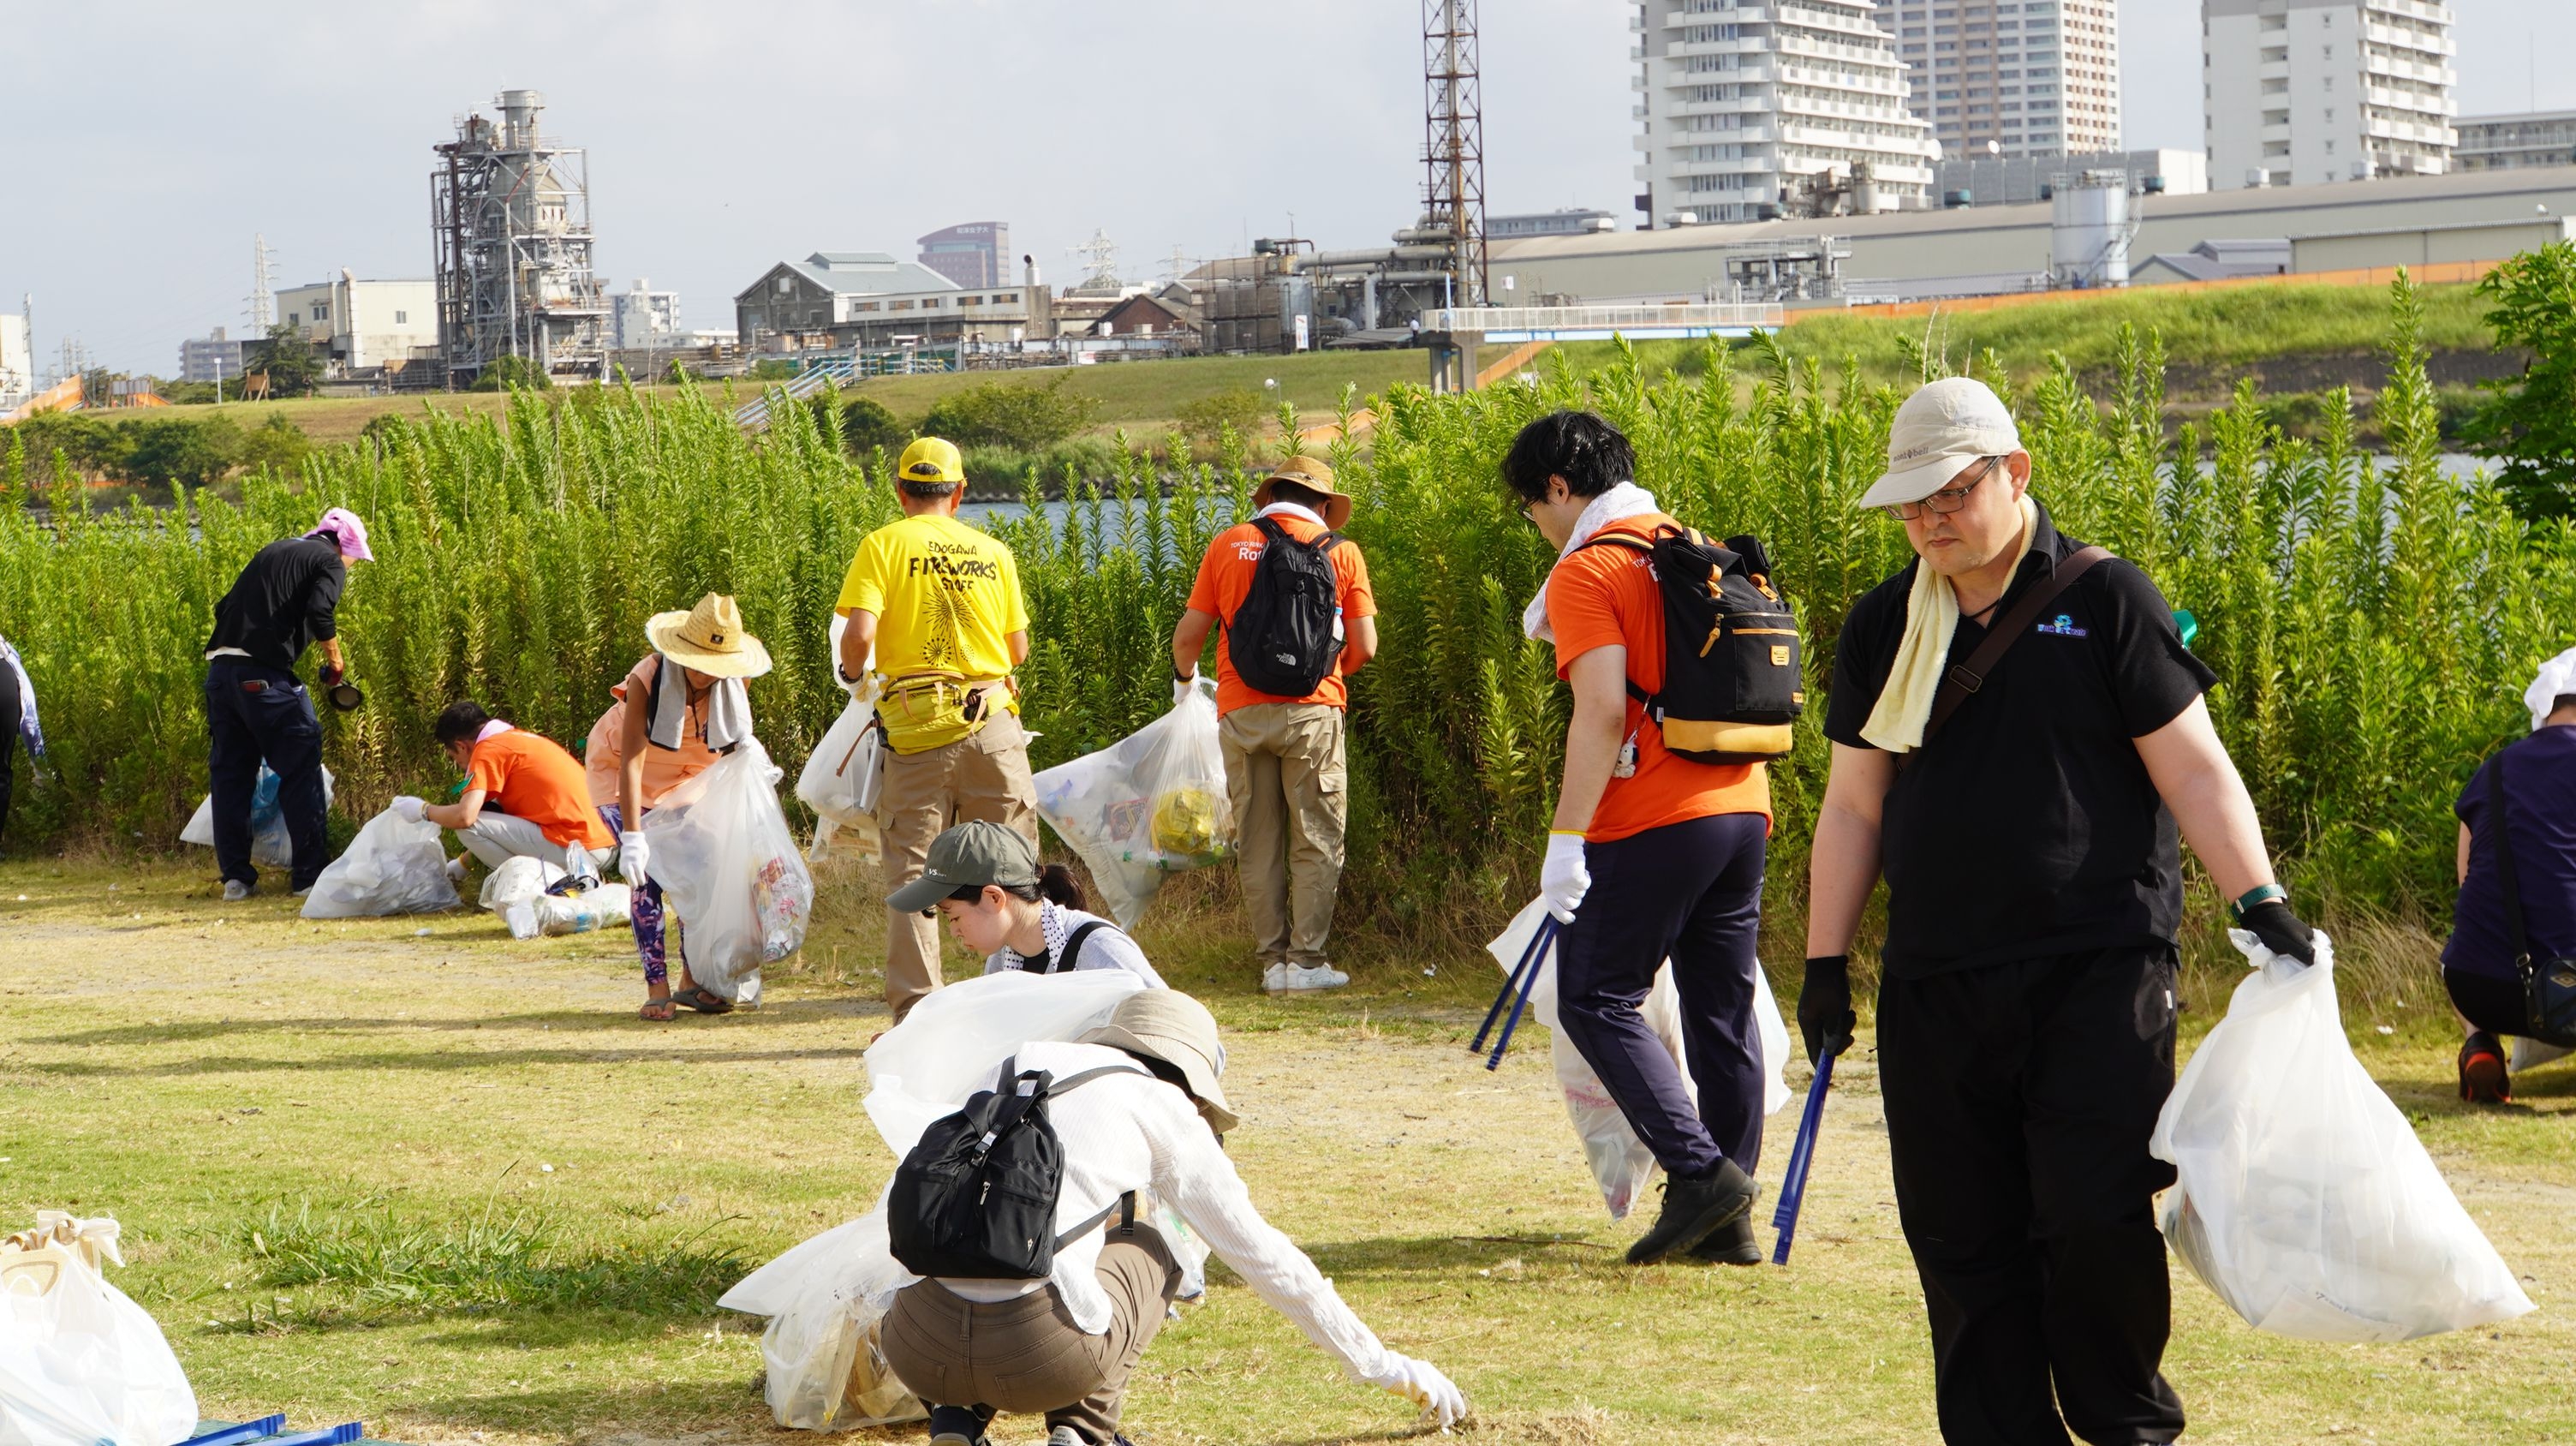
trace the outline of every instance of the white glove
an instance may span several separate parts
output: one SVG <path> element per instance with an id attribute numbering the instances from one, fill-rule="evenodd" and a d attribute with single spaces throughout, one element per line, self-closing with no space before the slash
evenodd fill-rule
<path id="1" fill-rule="evenodd" d="M 630 887 L 641 888 L 648 882 L 647 865 L 648 848 L 645 835 L 641 830 L 623 831 L 619 834 L 619 873 Z"/>
<path id="2" fill-rule="evenodd" d="M 1176 707 L 1184 703 L 1195 693 L 1199 691 L 1198 679 L 1195 673 L 1187 679 L 1176 678 L 1173 687 L 1173 702 Z"/>
<path id="3" fill-rule="evenodd" d="M 1571 923 L 1591 884 L 1585 853 L 1585 840 L 1580 834 L 1552 831 L 1549 838 L 1541 875 L 1541 896 L 1549 913 L 1561 924 Z"/>
<path id="4" fill-rule="evenodd" d="M 1369 1383 L 1400 1395 L 1422 1408 L 1445 1431 L 1463 1420 L 1467 1412 L 1467 1404 L 1459 1388 L 1436 1367 L 1427 1362 L 1389 1352 L 1387 1371 L 1369 1379 Z"/>
<path id="5" fill-rule="evenodd" d="M 390 805 L 391 811 L 407 822 L 417 823 L 422 821 L 425 801 L 418 796 L 395 796 Z"/>

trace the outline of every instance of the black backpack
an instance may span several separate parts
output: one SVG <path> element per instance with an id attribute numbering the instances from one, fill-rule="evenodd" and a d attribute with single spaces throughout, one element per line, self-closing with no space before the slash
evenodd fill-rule
<path id="1" fill-rule="evenodd" d="M 1651 696 L 1631 681 L 1627 686 L 1661 730 L 1668 751 L 1692 762 L 1716 764 L 1759 762 L 1784 756 L 1793 749 L 1792 723 L 1804 710 L 1801 640 L 1793 610 L 1769 583 L 1770 563 L 1757 538 L 1735 536 L 1716 546 L 1693 529 L 1659 525 L 1651 541 L 1632 532 L 1602 532 L 1583 546 L 1616 546 L 1648 556 L 1663 601 L 1666 665 L 1663 689 Z"/>
<path id="2" fill-rule="evenodd" d="M 974 1094 L 961 1111 L 932 1123 L 895 1171 L 886 1209 L 891 1252 L 914 1275 L 972 1279 L 1031 1280 L 1049 1276 L 1055 1254 L 1121 1210 L 1132 1227 L 1133 1193 L 1060 1237 L 1053 1229 L 1064 1172 L 1064 1148 L 1047 1120 L 1047 1101 L 1105 1074 L 1145 1072 L 1125 1064 L 1085 1070 L 1057 1084 L 1046 1070 L 1015 1073 L 1015 1061 L 1006 1061 L 995 1089 Z"/>
<path id="3" fill-rule="evenodd" d="M 1335 626 L 1338 616 L 1338 579 L 1329 554 L 1347 540 L 1330 531 L 1311 542 L 1300 542 L 1270 517 L 1255 517 L 1253 524 L 1267 539 L 1246 596 L 1226 630 L 1228 654 L 1237 676 L 1250 688 L 1266 694 L 1296 698 L 1310 696 L 1334 670 L 1344 643 Z"/>

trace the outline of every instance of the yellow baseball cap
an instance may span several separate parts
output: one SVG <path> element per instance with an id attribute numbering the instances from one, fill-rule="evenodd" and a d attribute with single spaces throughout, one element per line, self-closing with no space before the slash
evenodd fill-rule
<path id="1" fill-rule="evenodd" d="M 901 454 L 897 470 L 898 481 L 909 483 L 934 484 L 961 484 L 965 481 L 959 449 L 952 442 L 936 437 L 921 437 L 910 443 Z"/>

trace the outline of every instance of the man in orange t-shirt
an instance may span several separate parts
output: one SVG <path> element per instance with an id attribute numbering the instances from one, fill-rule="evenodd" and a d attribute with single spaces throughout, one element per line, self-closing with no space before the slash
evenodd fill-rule
<path id="1" fill-rule="evenodd" d="M 514 856 L 528 856 L 561 865 L 574 844 L 602 857 L 614 850 L 615 838 L 592 802 L 583 766 L 554 741 L 491 718 L 478 702 L 456 702 L 441 714 L 433 729 L 437 743 L 468 776 L 457 803 L 422 806 L 419 817 L 455 831 L 468 851 L 492 869 Z"/>
<path id="2" fill-rule="evenodd" d="M 1650 696 L 1665 684 L 1666 652 L 1661 592 L 1648 557 L 1626 544 L 1587 545 L 1612 532 L 1647 537 L 1673 522 L 1633 480 L 1633 448 L 1611 424 L 1590 412 L 1555 412 L 1524 427 L 1502 465 L 1505 478 L 1560 559 L 1523 622 L 1531 636 L 1552 642 L 1574 697 L 1560 796 L 1542 875 L 1542 897 L 1563 929 L 1556 945 L 1559 1024 L 1670 1178 L 1659 1219 L 1627 1254 L 1640 1265 L 1688 1251 L 1697 1259 L 1755 1265 L 1763 1259 L 1751 1216 L 1763 1120 L 1765 1070 L 1755 1022 L 1756 942 L 1771 805 L 1762 764 L 1706 765 L 1673 755 L 1633 690 Z M 1638 1013 L 1666 959 L 1670 960 L 1696 1105 L 1671 1053 Z"/>
<path id="3" fill-rule="evenodd" d="M 1241 877 L 1268 992 L 1332 989 L 1348 983 L 1348 974 L 1331 967 L 1327 947 L 1344 855 L 1347 818 L 1345 725 L 1348 677 L 1376 653 L 1375 609 L 1364 558 L 1355 543 L 1335 539 L 1325 554 L 1333 575 L 1331 617 L 1321 617 L 1321 592 L 1315 594 L 1318 654 L 1307 662 L 1323 669 L 1311 690 L 1295 695 L 1260 691 L 1245 680 L 1229 646 L 1274 528 L 1296 543 L 1312 545 L 1347 522 L 1352 503 L 1322 462 L 1297 456 L 1284 462 L 1255 492 L 1256 519 L 1222 531 L 1209 543 L 1172 641 L 1176 704 L 1196 687 L 1199 662 L 1210 632 L 1222 623 L 1227 635 L 1218 642 L 1216 696 Z"/>

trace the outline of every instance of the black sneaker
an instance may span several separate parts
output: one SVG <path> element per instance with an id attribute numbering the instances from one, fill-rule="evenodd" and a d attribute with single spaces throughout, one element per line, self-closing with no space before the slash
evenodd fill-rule
<path id="1" fill-rule="evenodd" d="M 2505 1103 L 2511 1101 L 2508 1067 L 2501 1043 L 2490 1032 L 2473 1031 L 2463 1043 L 2458 1058 L 2459 1089 L 2463 1101 L 2473 1103 Z"/>
<path id="2" fill-rule="evenodd" d="M 1666 1178 L 1663 1203 L 1655 1225 L 1628 1249 L 1626 1260 L 1633 1265 L 1652 1264 L 1697 1245 L 1719 1228 L 1746 1216 L 1758 1191 L 1756 1183 L 1731 1161 L 1723 1159 L 1712 1173 L 1696 1179 Z"/>
<path id="3" fill-rule="evenodd" d="M 1757 1237 L 1753 1211 L 1749 1208 L 1733 1222 L 1717 1228 L 1687 1253 L 1692 1260 L 1705 1263 L 1750 1266 L 1764 1264 L 1766 1257 Z"/>
<path id="4" fill-rule="evenodd" d="M 992 1446 L 984 1429 L 989 1419 L 988 1414 L 969 1407 L 935 1406 L 930 1408 L 928 1424 L 932 1446 Z"/>

